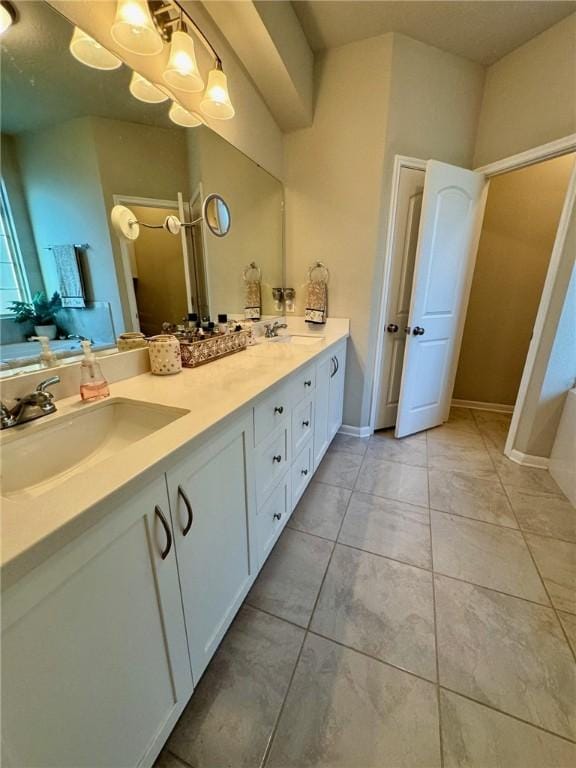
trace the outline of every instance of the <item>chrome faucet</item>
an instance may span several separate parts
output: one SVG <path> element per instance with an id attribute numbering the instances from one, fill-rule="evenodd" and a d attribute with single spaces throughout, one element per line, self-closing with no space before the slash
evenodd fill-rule
<path id="1" fill-rule="evenodd" d="M 8 408 L 5 404 L 0 402 L 0 429 L 5 429 L 37 419 L 55 412 L 57 409 L 53 401 L 54 397 L 52 393 L 47 390 L 47 388 L 60 382 L 60 376 L 53 376 L 39 383 L 35 390 L 31 393 L 17 399 L 16 403 L 12 408 Z"/>
<path id="2" fill-rule="evenodd" d="M 266 323 L 264 327 L 265 329 L 265 338 L 274 338 L 278 336 L 278 331 L 281 329 L 285 329 L 288 327 L 286 323 L 280 323 L 276 321 L 271 325 Z"/>

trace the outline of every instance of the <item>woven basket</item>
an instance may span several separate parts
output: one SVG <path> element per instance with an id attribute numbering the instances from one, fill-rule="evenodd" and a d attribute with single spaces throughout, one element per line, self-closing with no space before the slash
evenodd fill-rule
<path id="1" fill-rule="evenodd" d="M 182 365 L 187 368 L 193 368 L 212 361 L 246 349 L 250 333 L 249 331 L 241 331 L 217 336 L 192 342 L 180 341 L 180 348 Z"/>

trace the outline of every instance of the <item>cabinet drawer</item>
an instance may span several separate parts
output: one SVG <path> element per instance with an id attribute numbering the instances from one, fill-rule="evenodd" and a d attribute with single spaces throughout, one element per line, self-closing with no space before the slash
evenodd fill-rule
<path id="1" fill-rule="evenodd" d="M 311 478 L 313 466 L 313 440 L 308 440 L 306 444 L 301 450 L 293 461 L 291 473 L 292 477 L 291 487 L 292 495 L 292 509 L 295 507 Z"/>
<path id="2" fill-rule="evenodd" d="M 314 420 L 313 397 L 309 396 L 294 407 L 292 414 L 292 445 L 293 455 L 297 455 L 308 438 L 313 434 L 314 426 Z"/>
<path id="3" fill-rule="evenodd" d="M 255 445 L 260 443 L 280 424 L 290 415 L 290 388 L 287 384 L 276 388 L 273 393 L 268 396 L 254 408 L 254 423 Z"/>
<path id="4" fill-rule="evenodd" d="M 292 404 L 294 405 L 300 402 L 305 397 L 310 395 L 315 390 L 315 364 L 312 363 L 294 375 L 290 381 Z"/>
<path id="5" fill-rule="evenodd" d="M 264 441 L 257 447 L 255 460 L 257 504 L 260 505 L 270 492 L 281 476 L 286 470 L 290 460 L 290 431 L 288 422 L 278 428 Z"/>
<path id="6" fill-rule="evenodd" d="M 286 471 L 284 476 L 264 503 L 256 516 L 257 539 L 258 553 L 260 566 L 262 566 L 288 519 L 290 512 L 290 473 Z"/>

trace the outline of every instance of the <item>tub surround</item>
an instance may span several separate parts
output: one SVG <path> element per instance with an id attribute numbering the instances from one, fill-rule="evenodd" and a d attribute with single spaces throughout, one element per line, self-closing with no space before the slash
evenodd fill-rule
<path id="1" fill-rule="evenodd" d="M 325 353 L 349 335 L 349 320 L 330 318 L 324 327 L 310 329 L 301 318 L 290 318 L 287 334 L 302 333 L 318 335 L 321 339 L 316 343 L 304 346 L 271 342 L 250 347 L 246 351 L 170 377 L 156 377 L 147 372 L 118 381 L 123 361 L 130 372 L 146 366 L 147 350 L 137 350 L 104 361 L 116 368 L 114 377 L 106 367 L 105 374 L 111 383 L 111 397 L 185 409 L 189 413 L 117 454 L 39 495 L 15 494 L 8 498 L 2 497 L 2 517 L 3 535 L 1 568 L 3 588 L 8 587 L 97 522 L 110 510 L 110 501 L 120 504 L 154 476 L 164 471 L 168 463 L 176 460 L 179 450 L 192 448 L 192 442 L 221 428 L 243 408 L 257 403 L 274 386 Z M 50 420 L 61 419 L 87 407 L 77 394 L 58 400 L 58 413 L 23 427 L 33 441 L 35 432 Z M 21 394 L 34 381 L 35 374 L 11 383 Z M 10 440 L 10 429 L 0 439 L 0 446 Z M 71 380 L 77 375 L 70 367 L 66 368 Z"/>

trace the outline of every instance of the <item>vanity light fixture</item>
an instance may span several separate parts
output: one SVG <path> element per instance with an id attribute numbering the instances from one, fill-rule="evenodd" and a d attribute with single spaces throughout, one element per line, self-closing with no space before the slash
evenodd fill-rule
<path id="1" fill-rule="evenodd" d="M 4 34 L 16 21 L 16 13 L 14 7 L 8 2 L 2 1 L 0 4 L 0 35 Z"/>
<path id="2" fill-rule="evenodd" d="M 197 113 L 189 111 L 184 108 L 176 102 L 173 102 L 169 111 L 169 117 L 172 122 L 180 126 L 191 128 L 197 127 L 203 124 L 203 120 Z"/>
<path id="3" fill-rule="evenodd" d="M 227 84 L 227 78 L 222 69 L 222 62 L 217 58 L 215 68 L 210 71 L 206 90 L 200 104 L 201 111 L 209 117 L 217 119 L 230 119 L 235 116 L 235 111 L 230 99 Z"/>
<path id="4" fill-rule="evenodd" d="M 163 75 L 165 82 L 176 89 L 188 92 L 198 92 L 203 90 L 204 82 L 200 74 L 195 53 L 194 40 L 185 30 L 181 12 L 178 30 L 174 30 L 171 37 L 169 61 Z"/>
<path id="5" fill-rule="evenodd" d="M 161 88 L 149 81 L 137 72 L 133 72 L 129 87 L 131 94 L 137 99 L 143 102 L 152 104 L 165 102 L 170 97 Z"/>
<path id="6" fill-rule="evenodd" d="M 163 48 L 163 40 L 153 21 L 148 5 L 147 0 L 117 0 L 117 6 L 115 20 L 111 28 L 111 34 L 116 43 L 126 50 L 135 54 L 151 56 L 160 53 Z"/>
<path id="7" fill-rule="evenodd" d="M 83 64 L 91 68 L 101 70 L 115 70 L 122 66 L 122 61 L 110 52 L 94 39 L 78 27 L 74 27 L 73 34 L 69 45 L 69 49 L 74 58 Z"/>

